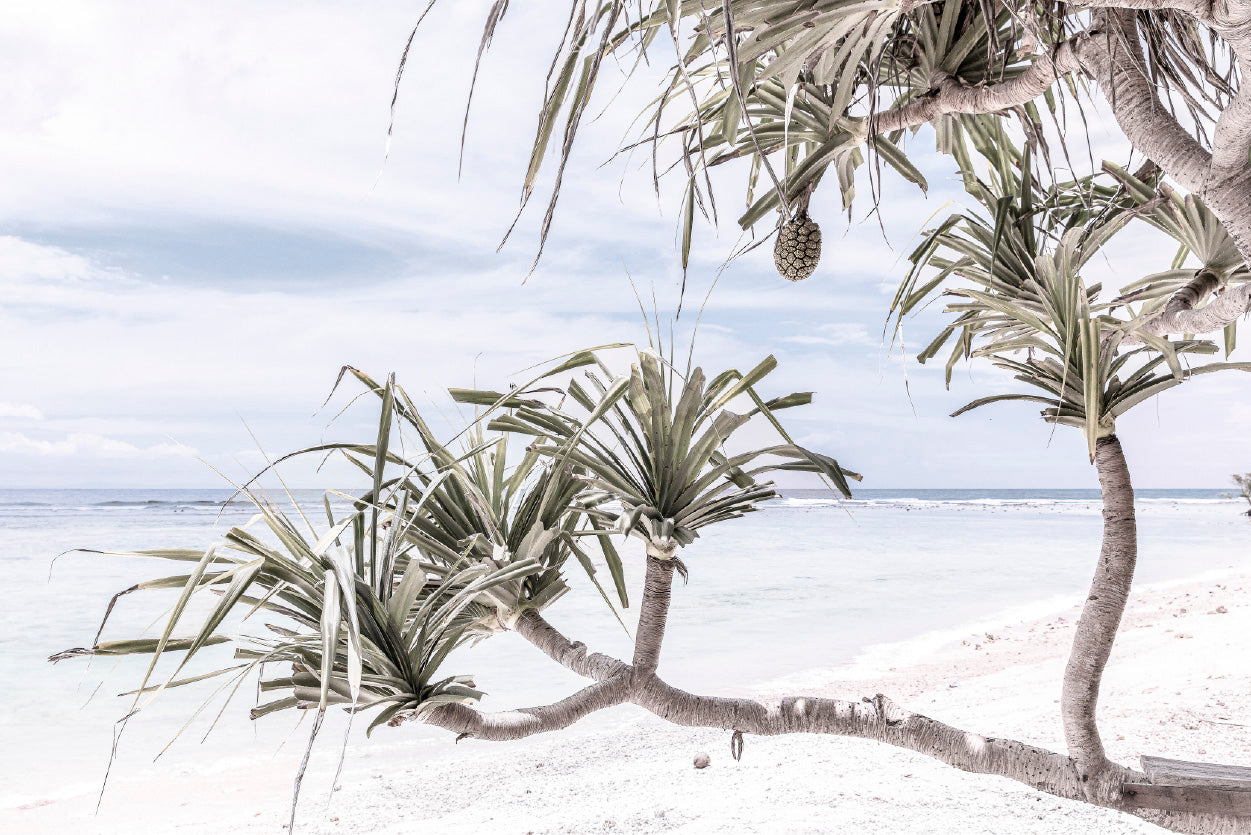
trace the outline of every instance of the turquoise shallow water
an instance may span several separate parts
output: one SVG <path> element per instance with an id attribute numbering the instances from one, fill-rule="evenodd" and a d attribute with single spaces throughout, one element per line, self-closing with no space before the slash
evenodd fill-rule
<path id="1" fill-rule="evenodd" d="M 852 502 L 839 502 L 823 491 L 790 491 L 766 509 L 707 533 L 682 555 L 690 570 L 690 584 L 676 587 L 661 673 L 676 685 L 705 692 L 730 692 L 817 669 L 832 671 L 867 648 L 997 617 L 1039 601 L 1081 595 L 1096 557 L 1101 520 L 1096 491 L 865 490 Z M 143 673 L 142 660 L 45 663 L 50 652 L 90 643 L 111 594 L 143 579 L 169 573 L 168 564 L 90 554 L 66 554 L 49 571 L 52 556 L 72 548 L 205 547 L 230 526 L 242 524 L 252 515 L 248 504 L 219 505 L 229 491 L 194 490 L 0 491 L 0 567 L 7 591 L 0 612 L 0 734 L 9 744 L 0 747 L 0 807 L 97 787 L 108 757 L 114 722 L 130 704 L 112 695 L 136 684 Z M 1139 583 L 1158 582 L 1220 569 L 1249 567 L 1251 531 L 1243 503 L 1218 490 L 1139 491 L 1140 539 Z M 128 725 L 114 773 L 117 779 L 137 778 L 152 768 L 176 768 L 181 763 L 269 757 L 293 729 L 287 717 L 251 723 L 246 710 L 256 695 L 245 685 L 205 743 L 200 741 L 218 708 L 207 709 L 156 767 L 149 762 L 212 688 L 168 692 Z M 503 635 L 454 656 L 449 672 L 474 673 L 490 710 L 551 701 L 581 684 L 512 635 Z M 573 573 L 574 591 L 548 612 L 551 622 L 594 649 L 629 655 L 629 640 L 584 577 Z M 123 597 L 104 637 L 132 636 L 145 629 L 173 598 L 173 592 Z M 437 733 L 368 741 L 378 756 L 418 756 Z M 642 554 L 626 548 L 633 589 L 639 586 Z M 321 493 L 300 492 L 296 499 L 319 510 Z"/>

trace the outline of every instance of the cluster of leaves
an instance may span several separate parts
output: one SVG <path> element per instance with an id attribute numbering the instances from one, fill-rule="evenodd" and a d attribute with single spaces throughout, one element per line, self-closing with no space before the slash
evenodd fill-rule
<path id="1" fill-rule="evenodd" d="M 992 12 L 975 4 L 951 3 L 925 6 L 905 15 L 897 3 L 765 3 L 731 2 L 710 10 L 697 3 L 661 4 L 633 28 L 644 44 L 667 28 L 677 48 L 680 20 L 700 15 L 691 42 L 671 72 L 665 90 L 647 111 L 645 127 L 656 155 L 661 136 L 681 136 L 681 163 L 688 177 L 682 220 L 684 267 L 689 254 L 690 231 L 697 204 L 711 220 L 717 205 L 706 169 L 738 159 L 751 160 L 747 180 L 747 211 L 737 219 L 746 230 L 777 209 L 783 222 L 797 204 L 802 208 L 828 171 L 836 175 L 843 208 L 850 208 L 855 195 L 855 171 L 864 161 L 863 149 L 867 144 L 882 162 L 924 189 L 927 181 L 903 149 L 903 131 L 874 136 L 870 119 L 882 97 L 895 109 L 925 95 L 937 73 L 971 86 L 1015 77 L 1028 65 L 1018 57 L 1014 46 L 1025 34 L 1018 21 L 1004 5 Z M 672 107 L 690 104 L 672 127 L 663 122 Z M 769 175 L 761 187 L 762 170 Z"/>
<path id="2" fill-rule="evenodd" d="M 953 213 L 929 233 L 910 256 L 912 267 L 896 294 L 890 310 L 897 323 L 941 293 L 955 318 L 917 357 L 925 363 L 950 343 L 946 372 L 948 384 L 956 361 L 982 356 L 1042 394 L 1005 393 L 977 399 L 955 414 L 995 402 L 1019 399 L 1044 404 L 1043 419 L 1083 429 L 1092 457 L 1097 439 L 1114 432 L 1116 419 L 1139 403 L 1198 374 L 1230 369 L 1251 370 L 1251 363 L 1190 363 L 1191 358 L 1218 352 L 1210 339 L 1158 337 L 1141 327 L 1182 287 L 1203 270 L 1215 274 L 1226 285 L 1251 279 L 1225 229 L 1192 195 L 1182 198 L 1158 184 L 1158 173 L 1148 166 L 1139 177 L 1108 163 L 1102 173 L 1067 182 L 1043 182 L 1034 176 L 1029 144 L 1019 151 L 1002 135 L 1002 124 L 988 122 L 986 139 L 975 146 L 988 165 L 985 180 L 966 170 L 967 191 L 985 210 Z M 1081 271 L 1120 230 L 1137 217 L 1178 239 L 1180 248 L 1171 270 L 1136 281 L 1117 297 L 1103 301 L 1100 284 L 1086 285 Z M 1226 328 L 1225 348 L 1233 350 L 1236 322 Z M 1180 267 L 1192 253 L 1201 263 L 1199 269 Z M 1136 348 L 1121 346 L 1130 335 Z"/>
<path id="3" fill-rule="evenodd" d="M 779 410 L 811 403 L 811 392 L 796 393 L 764 402 L 754 388 L 778 365 L 772 355 L 745 374 L 730 369 L 708 381 L 700 368 L 688 368 L 684 376 L 657 352 L 641 351 L 628 376 L 614 377 L 601 359 L 584 375 L 586 382 L 570 381 L 561 404 L 545 407 L 523 400 L 524 391 L 501 395 L 494 392 L 452 390 L 453 397 L 462 402 L 509 407 L 510 413 L 492 420 L 489 429 L 535 436 L 531 452 L 583 471 L 586 483 L 621 504 L 620 510 L 592 509 L 589 518 L 605 522 L 595 528 L 597 534 L 611 525 L 616 532 L 644 539 L 654 556 L 667 556 L 694 541 L 700 528 L 743 515 L 775 495 L 771 485 L 757 480 L 764 473 L 779 470 L 818 472 L 846 496 L 851 496 L 846 477 L 860 477 L 841 468 L 835 460 L 796 445 L 773 414 Z M 758 413 L 764 415 L 785 442 L 739 453 L 727 453 L 726 441 Z M 724 408 L 737 397 L 749 397 L 755 407 L 741 415 Z"/>

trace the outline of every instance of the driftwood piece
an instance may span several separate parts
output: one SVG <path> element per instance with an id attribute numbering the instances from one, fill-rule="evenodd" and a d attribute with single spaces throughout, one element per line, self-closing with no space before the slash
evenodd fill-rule
<path id="1" fill-rule="evenodd" d="M 1251 790 L 1214 789 L 1191 785 L 1182 786 L 1145 783 L 1125 783 L 1123 787 L 1122 801 L 1125 807 L 1156 809 L 1235 817 L 1251 817 Z"/>
<path id="2" fill-rule="evenodd" d="M 1251 790 L 1251 767 L 1187 761 L 1150 756 L 1142 756 L 1140 760 L 1143 768 L 1154 785 L 1199 786 L 1210 788 Z"/>
<path id="3" fill-rule="evenodd" d="M 1123 787 L 1123 803 L 1129 807 L 1148 808 L 1243 817 L 1251 817 L 1251 767 L 1187 761 L 1148 756 L 1143 756 L 1140 761 L 1151 783 L 1126 783 Z"/>

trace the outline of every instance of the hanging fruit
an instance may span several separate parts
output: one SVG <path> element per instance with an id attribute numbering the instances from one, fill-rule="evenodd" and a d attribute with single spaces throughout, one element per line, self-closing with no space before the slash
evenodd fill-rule
<path id="1" fill-rule="evenodd" d="M 780 275 L 791 281 L 799 281 L 810 277 L 817 267 L 821 252 L 821 232 L 817 223 L 808 216 L 806 208 L 801 208 L 792 219 L 783 225 L 778 232 L 774 250 L 775 265 Z"/>

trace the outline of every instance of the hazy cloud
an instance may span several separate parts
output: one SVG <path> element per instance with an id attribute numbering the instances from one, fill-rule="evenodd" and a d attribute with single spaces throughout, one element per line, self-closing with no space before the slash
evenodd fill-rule
<path id="1" fill-rule="evenodd" d="M 881 343 L 880 338 L 870 337 L 867 326 L 859 323 L 828 323 L 817 326 L 816 333 L 782 337 L 780 341 L 797 345 L 834 347 L 849 346 L 875 346 Z"/>
<path id="2" fill-rule="evenodd" d="M 188 458 L 196 456 L 196 450 L 179 444 L 168 442 L 142 448 L 126 442 L 98 435 L 85 433 L 74 433 L 57 440 L 40 440 L 15 432 L 0 432 L 0 453 L 41 457 L 79 457 L 117 459 L 141 459 Z"/>
<path id="3" fill-rule="evenodd" d="M 36 407 L 27 403 L 18 403 L 0 402 L 0 418 L 24 418 L 39 421 L 44 419 L 43 413 Z"/>

